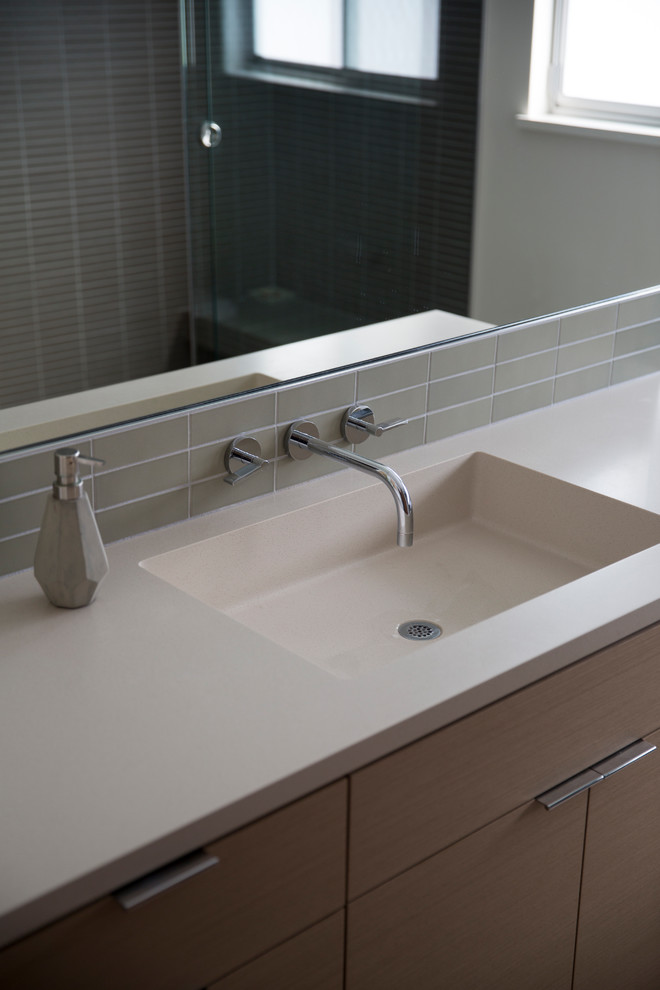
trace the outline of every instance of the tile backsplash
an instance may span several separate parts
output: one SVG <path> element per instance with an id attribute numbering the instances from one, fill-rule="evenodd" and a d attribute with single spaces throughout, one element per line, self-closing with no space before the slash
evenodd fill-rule
<path id="1" fill-rule="evenodd" d="M 283 437 L 293 419 L 314 417 L 324 439 L 338 440 L 342 412 L 353 401 L 371 402 L 378 419 L 406 418 L 409 423 L 377 439 L 369 438 L 360 451 L 376 458 L 462 432 L 660 370 L 660 288 L 541 319 L 366 367 L 243 397 L 234 398 L 67 440 L 106 462 L 84 480 L 106 543 L 263 495 L 342 468 L 321 457 L 295 463 L 284 454 Z M 61 444 L 55 443 L 0 456 L 0 575 L 31 566 L 43 509 L 52 479 L 52 451 Z M 249 432 L 257 437 L 270 464 L 240 485 L 223 484 L 225 448 L 235 436 Z"/>

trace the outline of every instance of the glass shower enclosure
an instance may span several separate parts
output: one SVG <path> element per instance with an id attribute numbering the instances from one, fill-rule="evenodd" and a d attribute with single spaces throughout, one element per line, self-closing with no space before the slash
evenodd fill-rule
<path id="1" fill-rule="evenodd" d="M 191 355 L 194 363 L 223 358 L 435 308 L 467 314 L 481 18 L 481 0 L 299 0 L 180 0 L 185 105 L 192 290 Z"/>

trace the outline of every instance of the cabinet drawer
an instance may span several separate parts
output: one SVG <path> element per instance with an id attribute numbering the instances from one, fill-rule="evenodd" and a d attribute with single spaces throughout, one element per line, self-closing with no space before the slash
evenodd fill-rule
<path id="1" fill-rule="evenodd" d="M 643 990 L 660 987 L 660 843 L 658 839 L 658 823 L 660 819 L 660 750 L 652 756 L 614 775 L 590 793 L 582 878 L 574 986 L 576 990 Z M 660 731 L 649 736 L 646 741 L 660 747 Z"/>
<path id="2" fill-rule="evenodd" d="M 0 986 L 13 990 L 39 990 L 53 986 L 84 990 L 197 990 L 343 907 L 345 890 L 346 781 L 340 781 L 209 845 L 206 849 L 219 863 L 126 911 L 113 896 L 106 897 L 5 950 L 0 956 Z"/>
<path id="3" fill-rule="evenodd" d="M 660 624 L 657 624 L 507 697 L 351 775 L 349 870 L 349 899 L 363 893 L 655 729 L 660 723 Z"/>
<path id="4" fill-rule="evenodd" d="M 343 985 L 345 920 L 343 911 L 341 911 L 217 982 L 213 983 L 207 990 L 297 990 L 342 990 Z"/>
<path id="5" fill-rule="evenodd" d="M 351 903 L 348 908 L 347 947 L 347 990 L 437 990 L 444 987 L 453 990 L 571 990 L 587 795 L 582 794 L 551 814 L 532 801 Z"/>

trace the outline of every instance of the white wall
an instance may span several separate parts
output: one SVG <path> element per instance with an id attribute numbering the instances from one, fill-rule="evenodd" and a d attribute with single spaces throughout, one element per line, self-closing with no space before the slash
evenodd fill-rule
<path id="1" fill-rule="evenodd" d="M 515 113 L 526 111 L 533 7 L 533 0 L 484 0 L 484 36 L 470 316 L 502 324 L 583 304 L 660 283 L 660 146 L 524 129 L 515 119 Z"/>

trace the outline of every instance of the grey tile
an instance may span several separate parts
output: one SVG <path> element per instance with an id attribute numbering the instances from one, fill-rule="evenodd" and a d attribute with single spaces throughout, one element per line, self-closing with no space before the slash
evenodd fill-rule
<path id="1" fill-rule="evenodd" d="M 521 388 L 498 394 L 494 396 L 492 418 L 493 422 L 517 415 L 551 404 L 553 396 L 553 381 L 550 380 Z"/>
<path id="2" fill-rule="evenodd" d="M 656 292 L 650 295 L 620 303 L 619 307 L 617 325 L 619 328 L 623 328 L 650 321 L 660 319 L 660 292 Z"/>
<path id="3" fill-rule="evenodd" d="M 34 532 L 0 542 L 0 575 L 10 574 L 16 571 L 32 567 L 37 543 L 38 533 Z M 35 583 L 35 589 L 39 588 Z"/>
<path id="4" fill-rule="evenodd" d="M 278 403 L 277 420 L 279 424 L 289 423 L 301 418 L 313 418 L 314 413 L 341 407 L 348 407 L 353 401 L 355 394 L 356 373 L 350 373 L 282 390 L 278 394 Z"/>
<path id="5" fill-rule="evenodd" d="M 276 464 L 275 485 L 278 490 L 326 475 L 342 469 L 342 465 L 336 462 L 321 456 L 314 455 L 305 461 L 294 461 L 288 457 L 279 459 Z"/>
<path id="6" fill-rule="evenodd" d="M 45 505 L 49 495 L 48 491 L 35 494 L 19 497 L 0 503 L 0 539 L 7 537 L 15 536 L 40 527 Z"/>
<path id="7" fill-rule="evenodd" d="M 612 384 L 616 384 L 660 370 L 660 347 L 622 357 L 614 360 L 612 372 Z"/>
<path id="8" fill-rule="evenodd" d="M 373 460 L 380 460 L 391 454 L 423 444 L 424 440 L 424 417 L 422 416 L 387 432 L 380 437 L 370 437 L 365 441 L 354 448 L 357 452 Z"/>
<path id="9" fill-rule="evenodd" d="M 560 323 L 560 344 L 572 343 L 583 339 L 613 332 L 616 326 L 617 304 L 607 304 L 607 305 L 587 310 L 562 317 Z"/>
<path id="10" fill-rule="evenodd" d="M 183 415 L 101 436 L 93 438 L 94 455 L 105 460 L 107 468 L 118 467 L 138 463 L 188 448 L 188 423 L 187 416 Z"/>
<path id="11" fill-rule="evenodd" d="M 494 390 L 497 392 L 526 385 L 552 377 L 555 371 L 556 355 L 556 350 L 549 350 L 523 358 L 497 364 L 495 368 L 495 383 Z"/>
<path id="12" fill-rule="evenodd" d="M 614 348 L 615 358 L 620 356 L 660 345 L 660 321 L 640 326 L 617 331 Z"/>
<path id="13" fill-rule="evenodd" d="M 562 346 L 558 349 L 557 362 L 557 374 L 563 374 L 611 360 L 614 342 L 614 334 L 606 334 L 573 344 Z"/>
<path id="14" fill-rule="evenodd" d="M 227 484 L 219 477 L 195 483 L 191 487 L 191 516 L 202 514 L 254 497 L 272 492 L 274 488 L 274 464 L 270 463 L 243 482 L 233 486 Z"/>
<path id="15" fill-rule="evenodd" d="M 469 340 L 456 344 L 441 346 L 432 352 L 431 359 L 430 380 L 448 377 L 494 364 L 497 339 L 495 333 L 473 341 Z"/>
<path id="16" fill-rule="evenodd" d="M 611 370 L 610 362 L 572 372 L 558 377 L 555 382 L 554 402 L 559 402 L 609 386 Z"/>
<path id="17" fill-rule="evenodd" d="M 224 453 L 227 446 L 227 442 L 217 443 L 195 448 L 190 453 L 190 483 L 213 477 L 219 477 L 225 473 L 224 460 Z"/>
<path id="18" fill-rule="evenodd" d="M 159 459 L 109 472 L 96 476 L 94 497 L 96 509 L 101 509 L 188 484 L 188 456 L 187 452 L 167 456 Z"/>
<path id="19" fill-rule="evenodd" d="M 53 462 L 53 453 L 57 446 L 76 446 L 83 455 L 89 455 L 91 450 L 89 441 L 77 442 L 73 440 L 68 440 L 58 445 L 51 445 L 36 452 L 17 457 L 0 460 L 0 498 L 5 498 L 37 490 L 49 488 L 52 483 L 54 475 Z M 89 476 L 92 469 L 87 466 L 81 465 L 81 477 Z"/>
<path id="20" fill-rule="evenodd" d="M 556 347 L 558 339 L 559 320 L 551 320 L 543 322 L 529 324 L 517 329 L 505 331 L 497 334 L 497 362 L 510 360 L 548 349 Z"/>
<path id="21" fill-rule="evenodd" d="M 490 367 L 480 370 L 430 383 L 429 387 L 428 406 L 429 411 L 437 410 L 492 395 L 493 371 Z"/>
<path id="22" fill-rule="evenodd" d="M 229 445 L 226 441 L 219 444 L 212 444 L 202 447 L 192 449 L 190 453 L 190 482 L 197 482 L 207 478 L 222 475 L 226 473 L 224 462 L 225 452 Z M 261 445 L 261 456 L 271 461 L 277 454 L 276 447 L 277 437 L 275 427 L 261 431 L 254 431 L 251 435 L 255 437 Z M 239 490 L 249 484 L 249 480 L 238 485 Z M 246 488 L 246 497 L 249 497 L 249 490 Z"/>
<path id="23" fill-rule="evenodd" d="M 97 521 L 103 541 L 107 543 L 178 522 L 188 518 L 188 489 L 181 489 L 177 491 L 165 493 L 98 512 Z"/>
<path id="24" fill-rule="evenodd" d="M 248 399 L 227 402 L 210 409 L 204 409 L 191 413 L 191 447 L 232 437 L 274 424 L 275 420 L 275 397 L 274 392 L 262 395 L 256 395 Z"/>
<path id="25" fill-rule="evenodd" d="M 368 396 L 365 401 L 373 409 L 376 423 L 384 422 L 397 419 L 406 419 L 423 415 L 426 409 L 427 390 L 425 384 L 398 392 L 383 396 L 373 400 Z"/>
<path id="26" fill-rule="evenodd" d="M 414 356 L 367 368 L 358 371 L 357 386 L 358 402 L 366 396 L 376 396 L 426 383 L 428 378 L 428 367 L 429 357 L 427 353 L 421 353 Z"/>
<path id="27" fill-rule="evenodd" d="M 426 441 L 432 442 L 486 425 L 490 422 L 492 401 L 491 397 L 470 402 L 428 415 Z"/>

